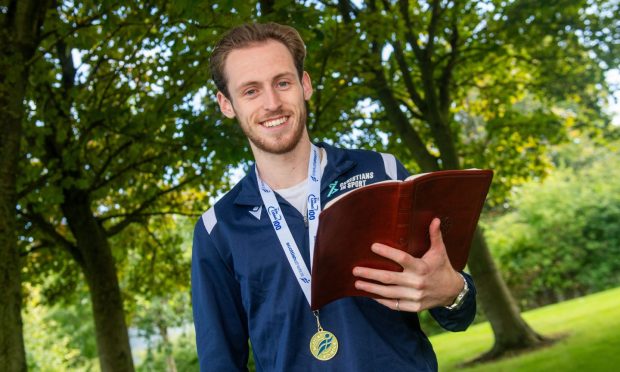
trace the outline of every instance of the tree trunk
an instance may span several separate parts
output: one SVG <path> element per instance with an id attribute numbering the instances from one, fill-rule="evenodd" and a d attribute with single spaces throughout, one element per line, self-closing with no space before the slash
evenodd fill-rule
<path id="1" fill-rule="evenodd" d="M 168 330 L 167 326 L 163 320 L 164 319 L 160 319 L 157 323 L 158 328 L 162 339 L 162 343 L 164 347 L 164 351 L 166 358 L 166 365 L 167 367 L 166 372 L 177 372 L 177 369 L 174 357 L 172 345 L 168 335 Z"/>
<path id="2" fill-rule="evenodd" d="M 494 332 L 495 342 L 493 348 L 476 360 L 486 360 L 498 357 L 508 352 L 541 345 L 549 341 L 532 330 L 522 317 L 512 297 L 493 260 L 481 230 L 476 229 L 468 263 L 472 275 L 475 280 L 479 300 Z M 440 136 L 434 139 L 438 142 L 437 147 L 451 150 L 441 154 L 443 169 L 458 168 L 460 163 L 449 136 Z M 388 116 L 393 126 L 412 153 L 423 153 L 427 149 L 421 148 L 417 141 L 411 141 L 408 132 L 411 127 L 405 131 L 402 122 L 395 122 L 393 116 Z M 427 163 L 419 164 L 423 173 L 438 170 Z M 377 93 L 385 106 L 386 94 Z M 400 110 L 396 106 L 393 110 Z M 448 129 L 447 125 L 441 126 Z"/>
<path id="3" fill-rule="evenodd" d="M 1 122 L 0 129 L 0 287 L 3 291 L 0 303 L 0 366 L 10 372 L 27 370 L 23 337 L 23 330 L 21 314 L 21 286 L 19 254 L 17 244 L 17 223 L 16 219 L 18 160 L 20 155 L 20 146 L 24 108 L 23 102 L 28 82 L 28 63 L 34 54 L 38 44 L 38 39 L 47 7 L 47 1 L 30 0 L 14 1 L 3 2 L 5 10 L 0 14 L 0 117 Z"/>
<path id="4" fill-rule="evenodd" d="M 495 337 L 494 345 L 492 349 L 477 359 L 477 361 L 492 359 L 500 356 L 509 351 L 519 350 L 534 347 L 548 340 L 537 333 L 527 324 L 521 316 L 518 308 L 513 299 L 492 258 L 481 229 L 477 228 L 475 233 L 468 262 L 469 269 L 475 280 L 478 298 L 493 330 Z"/>
<path id="5" fill-rule="evenodd" d="M 64 215 L 75 239 L 82 258 L 82 268 L 89 286 L 95 323 L 96 339 L 101 371 L 106 372 L 117 372 L 134 371 L 133 363 L 127 328 L 124 317 L 124 311 L 114 258 L 108 241 L 104 231 L 95 219 L 90 208 L 90 204 L 87 194 L 78 190 L 65 190 L 65 199 L 62 205 Z"/>
<path id="6" fill-rule="evenodd" d="M 490 350 L 474 360 L 474 362 L 489 360 L 497 358 L 511 352 L 543 345 L 550 341 L 535 332 L 523 319 L 517 306 L 493 259 L 481 229 L 478 227 L 475 232 L 468 262 L 469 269 L 475 281 L 479 301 L 494 333 L 494 346 Z M 443 152 L 442 157 L 446 166 L 453 165 L 458 168 L 460 163 L 458 158 L 445 159 Z M 444 142 L 441 147 L 449 147 L 455 145 Z M 451 152 L 456 155 L 456 150 Z"/>
<path id="7" fill-rule="evenodd" d="M 23 114 L 23 102 L 26 78 L 26 74 L 23 63 L 15 63 L 11 66 L 7 63 L 10 58 L 3 52 L 0 56 L 0 117 L 2 121 L 0 132 L 0 287 L 2 291 L 2 299 L 0 303 L 0 365 L 8 371 L 26 371 L 25 355 L 22 330 L 21 305 L 21 284 L 19 254 L 17 246 L 16 211 L 16 179 L 18 171 L 18 157 L 20 148 L 21 130 L 21 122 Z M 5 37 L 0 37 L 3 49 L 11 44 L 4 43 Z M 12 83 L 8 83 L 8 79 L 16 79 Z"/>

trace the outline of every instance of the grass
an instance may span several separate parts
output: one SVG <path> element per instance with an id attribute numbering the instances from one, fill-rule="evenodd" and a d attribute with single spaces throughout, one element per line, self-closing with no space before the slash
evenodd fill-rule
<path id="1" fill-rule="evenodd" d="M 491 363 L 481 364 L 468 368 L 458 367 L 462 362 L 470 360 L 491 348 L 493 340 L 492 331 L 488 323 L 477 324 L 463 333 L 445 333 L 431 337 L 431 341 L 437 354 L 440 371 L 452 371 L 456 370 L 469 372 L 482 371 L 580 371 L 587 370 L 587 372 L 620 370 L 620 287 L 588 296 L 548 306 L 521 314 L 533 329 L 546 336 L 567 335 L 563 339 L 548 347 Z"/>

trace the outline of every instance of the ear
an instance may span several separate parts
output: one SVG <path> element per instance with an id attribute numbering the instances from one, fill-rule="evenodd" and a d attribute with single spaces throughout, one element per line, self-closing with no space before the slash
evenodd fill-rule
<path id="1" fill-rule="evenodd" d="M 233 106 L 231 102 L 222 92 L 218 91 L 217 94 L 217 100 L 221 111 L 226 117 L 231 119 L 235 117 L 236 115 Z"/>
<path id="2" fill-rule="evenodd" d="M 309 74 L 305 71 L 304 70 L 302 77 L 302 81 L 301 81 L 303 89 L 304 97 L 304 98 L 307 102 L 311 97 L 313 92 L 313 89 L 311 81 Z"/>

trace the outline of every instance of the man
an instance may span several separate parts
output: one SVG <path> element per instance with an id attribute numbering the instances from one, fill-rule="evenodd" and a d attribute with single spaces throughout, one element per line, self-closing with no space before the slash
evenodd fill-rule
<path id="1" fill-rule="evenodd" d="M 395 370 L 424 371 L 437 369 L 436 358 L 429 341 L 420 328 L 417 312 L 428 309 L 443 328 L 454 331 L 467 329 L 475 314 L 475 290 L 470 276 L 453 270 L 447 258 L 437 219 L 430 225 L 431 247 L 421 260 L 382 244 L 373 244 L 372 251 L 403 266 L 402 273 L 356 267 L 351 274 L 357 277 L 356 287 L 383 299 L 351 297 L 334 301 L 313 314 L 308 302 L 310 257 L 317 222 L 308 211 L 308 195 L 314 192 L 320 205 L 347 191 L 347 181 L 364 175 L 368 184 L 392 178 L 404 179 L 408 173 L 392 155 L 360 150 L 343 150 L 324 144 L 313 145 L 307 132 L 305 102 L 311 98 L 313 90 L 309 75 L 303 69 L 305 47 L 298 33 L 290 27 L 274 24 L 252 24 L 234 28 L 218 43 L 211 58 L 211 70 L 218 89 L 217 97 L 222 113 L 229 118 L 236 118 L 249 141 L 257 165 L 234 188 L 202 216 L 195 229 L 192 266 L 192 290 L 198 354 L 202 371 L 246 370 L 251 340 L 257 371 L 360 371 Z"/>

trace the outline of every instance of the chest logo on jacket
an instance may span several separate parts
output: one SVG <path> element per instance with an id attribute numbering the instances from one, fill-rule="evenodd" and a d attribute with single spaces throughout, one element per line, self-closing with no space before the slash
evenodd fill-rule
<path id="1" fill-rule="evenodd" d="M 250 210 L 249 213 L 257 219 L 260 220 L 262 208 L 262 206 L 256 206 Z"/>
<path id="2" fill-rule="evenodd" d="M 328 185 L 330 188 L 327 197 L 329 197 L 338 192 L 362 187 L 366 185 L 367 181 L 374 178 L 374 172 L 370 171 L 372 172 L 367 172 L 358 174 L 351 177 L 345 181 L 341 182 L 337 180 Z"/>

